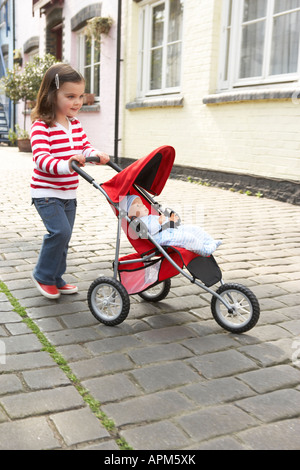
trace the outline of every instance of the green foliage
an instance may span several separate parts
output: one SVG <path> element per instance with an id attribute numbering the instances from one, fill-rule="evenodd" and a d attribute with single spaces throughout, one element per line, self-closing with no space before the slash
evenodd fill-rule
<path id="1" fill-rule="evenodd" d="M 12 130 L 14 129 L 9 129 L 8 136 L 8 138 L 12 145 L 16 145 L 18 137 L 17 133 L 14 131 Z"/>
<path id="2" fill-rule="evenodd" d="M 96 42 L 100 43 L 100 35 L 103 34 L 108 34 L 109 31 L 113 23 L 113 19 L 110 17 L 95 17 L 89 20 L 88 19 L 84 32 L 86 36 L 89 43 L 91 43 L 92 39 L 93 38 L 94 38 Z"/>
<path id="3" fill-rule="evenodd" d="M 12 129 L 9 130 L 8 137 L 13 146 L 14 145 L 15 145 L 18 139 L 29 139 L 29 133 L 25 130 L 21 128 L 17 123 L 15 126 L 15 131 Z"/>
<path id="4" fill-rule="evenodd" d="M 18 65 L 15 65 L 13 69 L 7 71 L 7 75 L 1 79 L 1 83 L 3 86 L 6 96 L 10 98 L 14 103 L 18 103 L 21 100 L 28 101 L 26 100 L 32 101 L 36 100 L 37 95 L 44 75 L 50 66 L 57 62 L 56 58 L 50 54 L 46 54 L 43 58 L 38 56 L 34 57 L 33 61 L 26 63 L 23 69 Z"/>

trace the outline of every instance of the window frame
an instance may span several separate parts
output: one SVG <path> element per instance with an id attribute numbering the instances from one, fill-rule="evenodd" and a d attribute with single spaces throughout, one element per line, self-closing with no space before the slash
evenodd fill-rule
<path id="1" fill-rule="evenodd" d="M 95 94 L 95 98 L 95 102 L 99 102 L 101 93 L 100 83 L 101 67 L 101 45 L 100 48 L 100 62 L 94 62 L 95 54 L 95 40 L 96 39 L 92 38 L 91 49 L 91 64 L 87 66 L 85 63 L 86 62 L 85 51 L 86 36 L 84 32 L 84 28 L 77 32 L 77 59 L 78 69 L 83 76 L 85 76 L 85 69 L 90 67 L 91 71 L 90 93 L 91 93 Z M 94 72 L 95 65 L 99 65 L 99 95 L 96 95 L 95 93 Z"/>
<path id="2" fill-rule="evenodd" d="M 266 22 L 264 52 L 262 68 L 262 75 L 255 77 L 239 78 L 239 74 L 242 40 L 244 1 L 239 0 L 223 0 L 222 25 L 220 51 L 220 57 L 218 89 L 221 91 L 237 89 L 242 87 L 263 86 L 268 85 L 283 84 L 300 81 L 300 36 L 299 39 L 298 64 L 298 68 L 297 72 L 280 74 L 274 75 L 270 75 L 271 57 L 273 34 L 273 29 L 274 17 L 298 11 L 298 8 L 284 11 L 277 14 L 274 13 L 275 8 L 275 0 L 267 0 Z M 230 38 L 228 38 L 228 33 L 230 13 L 229 8 L 232 1 L 232 10 L 230 32 Z"/>
<path id="3" fill-rule="evenodd" d="M 182 77 L 183 66 L 182 68 L 183 46 L 183 34 L 179 40 L 168 42 L 170 0 L 143 0 L 139 6 L 139 22 L 138 45 L 138 69 L 137 92 L 137 98 L 143 98 L 174 94 L 177 94 L 181 92 Z M 162 46 L 163 51 L 162 66 L 162 84 L 161 88 L 152 90 L 150 87 L 151 77 L 151 65 L 152 39 L 153 27 L 152 29 L 153 13 L 154 8 L 162 4 L 165 4 L 165 17 L 164 34 Z M 167 73 L 167 51 L 169 44 L 181 43 L 180 85 L 175 87 L 166 87 Z M 182 30 L 183 32 L 184 20 L 184 10 L 183 8 Z M 185 0 L 181 0 L 184 6 Z"/>

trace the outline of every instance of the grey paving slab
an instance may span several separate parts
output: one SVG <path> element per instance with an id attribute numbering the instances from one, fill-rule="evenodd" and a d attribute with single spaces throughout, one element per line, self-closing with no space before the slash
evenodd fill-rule
<path id="1" fill-rule="evenodd" d="M 248 448 L 259 450 L 299 450 L 299 443 L 300 423 L 299 419 L 290 419 L 273 423 L 253 429 L 246 430 L 238 434 L 237 437 L 243 441 Z"/>
<path id="2" fill-rule="evenodd" d="M 60 411 L 83 406 L 83 402 L 82 399 L 73 386 L 69 386 L 65 387 L 62 387 L 49 390 L 43 390 L 13 395 L 0 398 L 0 403 L 9 416 L 13 419 L 22 418 L 30 416 L 39 415 L 45 413 Z"/>
<path id="3" fill-rule="evenodd" d="M 68 446 L 71 446 L 80 443 L 99 439 L 111 436 L 109 434 L 89 408 L 85 408 L 78 410 L 72 410 L 57 414 L 52 415 L 51 418 L 63 439 Z"/>
<path id="4" fill-rule="evenodd" d="M 17 421 L 15 422 L 4 423 L 0 424 L 0 431 L 1 435 L 0 446 L 0 450 L 42 450 L 59 449 L 61 445 L 60 441 L 55 437 L 54 433 L 48 423 L 46 417 L 37 417 Z"/>
<path id="5" fill-rule="evenodd" d="M 91 393 L 94 397 L 102 403 L 115 402 L 131 397 L 137 396 L 141 396 L 142 392 L 138 384 L 124 373 L 116 373 L 116 374 L 84 380 L 82 383 Z"/>
<path id="6" fill-rule="evenodd" d="M 0 278 L 34 322 L 67 362 L 72 371 L 93 399 L 101 402 L 101 408 L 116 425 L 112 435 L 86 405 L 78 391 L 21 319 L 4 294 L 0 292 L 0 449 L 77 449 L 114 451 L 118 449 L 116 439 L 123 436 L 134 449 L 191 449 L 299 449 L 299 414 L 300 332 L 299 319 L 300 207 L 170 179 L 158 200 L 164 205 L 173 207 L 181 214 L 184 223 L 200 224 L 215 237 L 224 239 L 215 256 L 223 272 L 224 280 L 242 283 L 251 288 L 260 299 L 261 317 L 256 328 L 240 336 L 223 331 L 211 317 L 210 296 L 180 276 L 173 278 L 170 295 L 162 302 L 150 304 L 135 296 L 131 298 L 131 308 L 127 321 L 114 328 L 99 324 L 91 314 L 87 305 L 86 294 L 91 282 L 101 275 L 112 276 L 112 260 L 114 256 L 116 220 L 103 197 L 83 180 L 79 184 L 77 217 L 69 250 L 66 281 L 78 284 L 80 293 L 53 301 L 40 296 L 30 278 L 44 234 L 43 224 L 31 204 L 29 192 L 24 192 L 24 180 L 31 180 L 32 158 L 14 149 L 0 146 L 0 188 L 4 203 L 0 206 Z M 110 168 L 92 166 L 88 169 L 99 182 L 109 179 L 115 174 Z M 128 254 L 134 251 L 123 236 L 121 254 Z"/>
<path id="7" fill-rule="evenodd" d="M 150 450 L 165 450 L 184 449 L 189 443 L 189 439 L 183 431 L 173 423 L 169 421 L 161 421 L 157 423 L 143 425 L 136 428 L 124 430 L 121 435 L 137 449 Z"/>
<path id="8" fill-rule="evenodd" d="M 281 419 L 286 419 L 299 416 L 300 412 L 300 392 L 295 390 L 285 389 L 263 394 L 265 395 L 247 398 L 238 402 L 236 405 L 264 422 L 277 421 Z"/>
<path id="9" fill-rule="evenodd" d="M 178 418 L 177 421 L 188 434 L 195 440 L 205 440 L 219 436 L 234 433 L 256 425 L 257 424 L 257 420 L 248 414 L 239 409 L 233 405 L 224 405 L 210 408 L 206 410 L 201 410 Z"/>

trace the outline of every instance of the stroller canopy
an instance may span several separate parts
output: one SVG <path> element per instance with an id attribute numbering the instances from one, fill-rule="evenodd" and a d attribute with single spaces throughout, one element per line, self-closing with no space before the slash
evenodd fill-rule
<path id="1" fill-rule="evenodd" d="M 175 151 L 173 147 L 169 146 L 162 146 L 151 153 L 147 156 L 136 161 L 120 172 L 115 175 L 112 179 L 102 184 L 102 187 L 114 203 L 117 203 L 123 199 L 130 191 L 135 184 L 155 196 L 159 195 L 163 189 L 170 174 L 175 158 Z"/>

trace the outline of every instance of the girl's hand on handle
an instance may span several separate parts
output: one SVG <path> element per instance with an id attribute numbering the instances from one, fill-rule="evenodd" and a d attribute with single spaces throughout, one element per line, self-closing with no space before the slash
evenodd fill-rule
<path id="1" fill-rule="evenodd" d="M 74 160 L 76 160 L 78 162 L 78 166 L 83 167 L 85 166 L 85 156 L 81 154 L 79 155 L 75 155 L 71 157 L 70 156 L 69 162 L 68 160 L 70 172 L 74 172 L 74 171 L 71 166 L 71 162 Z"/>
<path id="2" fill-rule="evenodd" d="M 97 163 L 101 165 L 107 164 L 110 160 L 110 159 L 109 155 L 103 152 L 96 152 L 98 153 L 94 156 L 98 156 L 100 159 L 100 163 Z"/>

